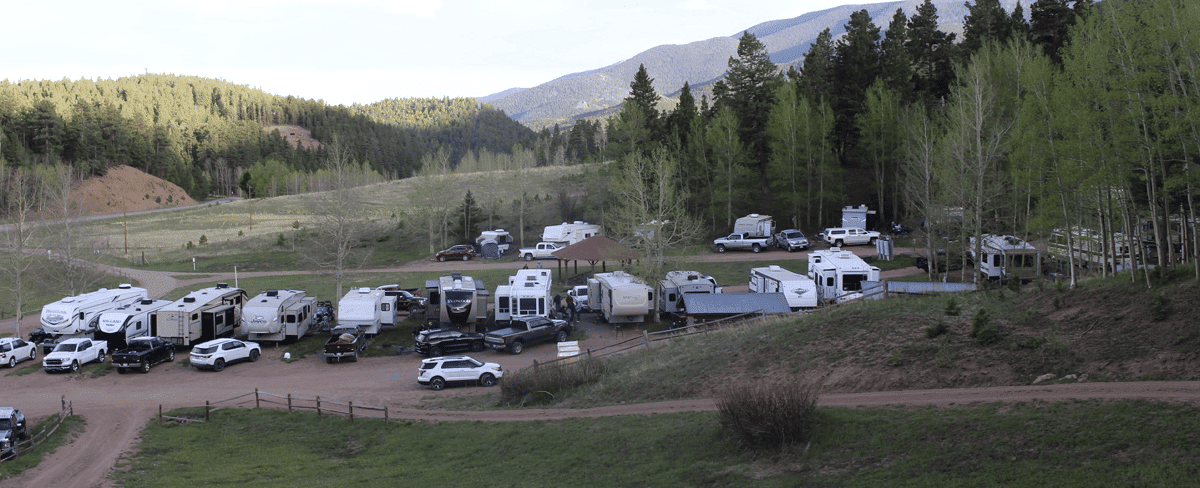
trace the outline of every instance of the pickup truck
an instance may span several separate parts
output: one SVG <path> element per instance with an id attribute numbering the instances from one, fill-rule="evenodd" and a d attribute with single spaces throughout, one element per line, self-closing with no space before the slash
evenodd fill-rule
<path id="1" fill-rule="evenodd" d="M 764 248 L 773 245 L 773 238 L 769 236 L 761 237 L 752 237 L 747 233 L 735 233 L 723 238 L 718 238 L 713 241 L 715 251 L 722 254 L 728 250 L 749 250 L 756 253 L 760 252 Z"/>
<path id="2" fill-rule="evenodd" d="M 548 318 L 540 316 L 513 317 L 508 327 L 489 332 L 485 336 L 485 342 L 487 346 L 497 350 L 507 350 L 513 354 L 520 354 L 527 344 L 546 341 L 552 341 L 561 342 L 566 341 L 571 331 L 571 326 L 565 320 Z"/>
<path id="3" fill-rule="evenodd" d="M 339 326 L 332 329 L 330 337 L 323 346 L 323 353 L 327 362 L 331 364 L 342 359 L 348 359 L 352 362 L 356 362 L 359 354 L 366 346 L 367 338 L 366 334 L 358 326 Z"/>
<path id="4" fill-rule="evenodd" d="M 106 340 L 96 340 L 84 338 L 72 338 L 58 343 L 52 352 L 46 355 L 43 360 L 43 368 L 48 373 L 59 371 L 78 371 L 81 365 L 94 361 L 104 362 L 108 345 Z"/>
<path id="5" fill-rule="evenodd" d="M 872 244 L 880 237 L 880 233 L 876 231 L 869 231 L 859 228 L 833 228 L 825 229 L 823 240 L 830 245 L 840 247 L 845 245 Z"/>
<path id="6" fill-rule="evenodd" d="M 534 259 L 546 259 L 553 258 L 552 253 L 565 247 L 561 244 L 550 242 L 539 242 L 535 247 L 519 248 L 519 255 L 523 257 L 525 261 L 530 261 Z"/>

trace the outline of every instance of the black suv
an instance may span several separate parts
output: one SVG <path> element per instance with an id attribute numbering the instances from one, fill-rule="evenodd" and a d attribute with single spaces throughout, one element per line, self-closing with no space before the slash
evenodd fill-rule
<path id="1" fill-rule="evenodd" d="M 164 362 L 169 362 L 175 359 L 174 343 L 158 337 L 138 337 L 128 341 L 127 348 L 114 352 L 112 356 L 112 364 L 116 367 L 119 374 L 123 374 L 129 369 L 136 369 L 143 373 L 149 373 L 151 366 Z"/>
<path id="2" fill-rule="evenodd" d="M 27 429 L 24 415 L 17 409 L 10 407 L 0 407 L 0 457 L 6 458 L 15 455 L 16 451 L 16 442 L 27 438 Z"/>
<path id="3" fill-rule="evenodd" d="M 452 329 L 422 330 L 415 338 L 415 349 L 418 353 L 434 357 L 441 356 L 445 353 L 464 351 L 480 352 L 485 348 L 484 335 L 476 333 L 468 333 Z"/>

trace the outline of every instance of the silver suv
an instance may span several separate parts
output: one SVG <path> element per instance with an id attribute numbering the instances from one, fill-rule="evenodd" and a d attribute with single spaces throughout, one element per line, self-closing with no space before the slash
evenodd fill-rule
<path id="1" fill-rule="evenodd" d="M 476 384 L 484 386 L 494 386 L 503 375 L 502 367 L 496 363 L 485 363 L 468 356 L 442 356 L 423 360 L 418 370 L 418 384 L 427 385 L 434 390 L 443 390 L 447 385 L 462 384 Z"/>

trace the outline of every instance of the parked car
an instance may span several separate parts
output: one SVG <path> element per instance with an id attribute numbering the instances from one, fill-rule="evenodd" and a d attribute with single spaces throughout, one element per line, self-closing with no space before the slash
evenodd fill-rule
<path id="1" fill-rule="evenodd" d="M 18 362 L 35 359 L 37 347 L 34 343 L 25 341 L 18 338 L 0 338 L 0 364 L 6 364 L 9 368 L 14 368 Z"/>
<path id="2" fill-rule="evenodd" d="M 880 233 L 875 231 L 868 231 L 864 229 L 843 227 L 843 228 L 827 228 L 823 237 L 824 241 L 832 246 L 838 246 L 864 244 L 873 244 L 880 237 Z"/>
<path id="3" fill-rule="evenodd" d="M 554 341 L 559 342 L 565 342 L 572 330 L 571 325 L 564 320 L 537 316 L 523 316 L 519 317 L 513 317 L 508 327 L 488 332 L 485 336 L 485 343 L 490 347 L 497 350 L 507 350 L 513 354 L 521 354 L 525 346 L 530 343 Z"/>
<path id="4" fill-rule="evenodd" d="M 0 458 L 6 458 L 13 457 L 16 453 L 16 444 L 18 441 L 25 440 L 28 436 L 25 416 L 18 410 L 12 407 L 0 407 Z"/>
<path id="5" fill-rule="evenodd" d="M 434 259 L 443 262 L 447 260 L 461 260 L 465 261 L 469 260 L 476 255 L 475 249 L 472 245 L 464 244 L 459 244 L 438 252 L 434 255 Z"/>
<path id="6" fill-rule="evenodd" d="M 119 374 L 124 374 L 127 370 L 135 368 L 144 374 L 150 372 L 151 366 L 166 362 L 174 361 L 175 357 L 174 343 L 158 337 L 145 336 L 128 340 L 127 348 L 112 353 L 112 364 L 116 367 Z"/>
<path id="7" fill-rule="evenodd" d="M 453 329 L 435 330 L 422 330 L 415 338 L 415 350 L 420 354 L 437 357 L 447 352 L 453 352 L 466 351 L 479 352 L 484 350 L 484 335 L 476 333 L 468 333 Z"/>
<path id="8" fill-rule="evenodd" d="M 484 386 L 494 386 L 503 375 L 502 367 L 496 363 L 479 361 L 469 356 L 444 356 L 430 358 L 423 360 L 418 370 L 418 384 L 427 385 L 434 390 L 441 390 L 449 385 L 462 384 L 476 384 Z"/>
<path id="9" fill-rule="evenodd" d="M 198 369 L 211 369 L 218 372 L 223 370 L 227 364 L 242 361 L 257 361 L 261 353 L 261 347 L 255 342 L 244 341 L 228 338 L 222 338 L 208 341 L 195 346 L 192 350 L 190 356 L 190 364 Z"/>
<path id="10" fill-rule="evenodd" d="M 800 230 L 794 229 L 787 229 L 776 234 L 775 241 L 776 246 L 789 252 L 799 250 L 803 250 L 809 247 L 810 243 L 806 236 Z"/>
<path id="11" fill-rule="evenodd" d="M 84 338 L 71 338 L 57 344 L 52 352 L 43 357 L 43 370 L 48 373 L 60 371 L 67 371 L 76 372 L 83 365 L 93 361 L 104 362 L 107 348 L 107 340 L 95 340 Z"/>

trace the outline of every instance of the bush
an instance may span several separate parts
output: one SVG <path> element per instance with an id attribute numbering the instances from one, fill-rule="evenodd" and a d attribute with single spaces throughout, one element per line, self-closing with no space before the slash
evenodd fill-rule
<path id="1" fill-rule="evenodd" d="M 286 247 L 287 243 L 286 239 L 284 235 L 285 234 L 280 233 L 277 238 L 276 245 L 280 247 Z"/>
<path id="2" fill-rule="evenodd" d="M 199 239 L 199 244 L 202 245 L 206 245 L 208 241 L 206 235 L 201 235 Z"/>
<path id="3" fill-rule="evenodd" d="M 719 390 L 716 395 L 719 421 L 723 427 L 733 433 L 743 447 L 757 450 L 779 448 L 809 441 L 819 421 L 818 415 L 816 385 L 789 380 L 760 380 L 733 383 Z"/>
<path id="4" fill-rule="evenodd" d="M 980 308 L 972 319 L 972 327 L 969 336 L 982 346 L 987 346 L 995 343 L 1001 340 L 1002 336 L 999 330 L 993 323 L 988 313 L 985 308 Z"/>
<path id="5" fill-rule="evenodd" d="M 501 402 L 513 405 L 549 404 L 555 400 L 558 393 L 600 380 L 608 371 L 608 364 L 603 359 L 585 359 L 567 364 L 559 363 L 535 367 L 512 374 L 506 374 L 501 382 Z"/>
<path id="6" fill-rule="evenodd" d="M 945 322 L 939 321 L 936 325 L 925 328 L 926 337 L 932 339 L 938 337 L 949 332 L 949 326 Z"/>
<path id="7" fill-rule="evenodd" d="M 1161 294 L 1155 295 L 1150 304 L 1150 314 L 1153 321 L 1157 322 L 1165 320 L 1169 316 L 1168 302 L 1167 298 Z"/>
<path id="8" fill-rule="evenodd" d="M 894 349 L 891 354 L 888 360 L 888 365 L 894 367 L 898 367 L 904 364 L 902 353 L 899 349 Z"/>
<path id="9" fill-rule="evenodd" d="M 950 296 L 947 301 L 944 311 L 945 315 L 950 316 L 958 316 L 961 312 L 961 308 L 954 296 Z"/>

